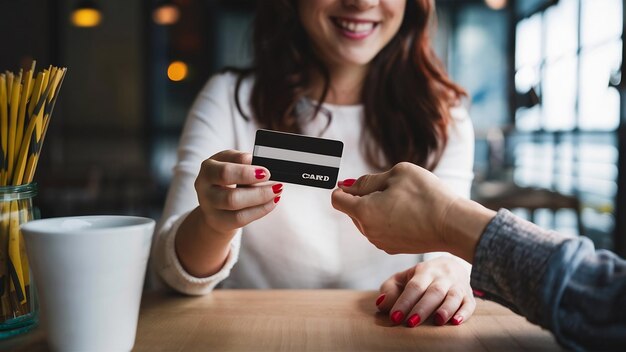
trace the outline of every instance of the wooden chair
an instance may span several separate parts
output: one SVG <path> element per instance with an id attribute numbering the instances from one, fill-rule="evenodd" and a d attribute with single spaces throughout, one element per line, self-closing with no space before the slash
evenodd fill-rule
<path id="1" fill-rule="evenodd" d="M 541 188 L 521 187 L 511 183 L 488 183 L 478 187 L 475 197 L 475 200 L 490 209 L 497 210 L 501 208 L 511 209 L 524 209 L 528 211 L 529 215 L 529 221 L 534 222 L 534 214 L 537 209 L 548 209 L 553 212 L 563 209 L 570 209 L 575 211 L 577 223 L 577 228 L 579 235 L 584 235 L 584 227 L 582 222 L 581 203 L 578 197 L 564 194 L 546 189 Z"/>

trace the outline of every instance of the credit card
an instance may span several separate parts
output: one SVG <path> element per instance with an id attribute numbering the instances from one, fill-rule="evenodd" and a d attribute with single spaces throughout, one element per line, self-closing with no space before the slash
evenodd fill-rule
<path id="1" fill-rule="evenodd" d="M 256 133 L 252 164 L 265 167 L 271 172 L 270 180 L 329 189 L 335 188 L 341 161 L 343 146 L 341 141 L 320 138 L 288 133 L 259 129 Z"/>

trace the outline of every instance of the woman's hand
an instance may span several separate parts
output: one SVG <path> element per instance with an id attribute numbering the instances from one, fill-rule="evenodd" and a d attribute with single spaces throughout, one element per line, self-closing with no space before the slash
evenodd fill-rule
<path id="1" fill-rule="evenodd" d="M 262 167 L 251 166 L 251 154 L 232 150 L 227 150 L 216 154 L 202 163 L 200 173 L 194 182 L 199 204 L 184 220 L 178 229 L 175 241 L 175 250 L 182 266 L 190 274 L 196 277 L 207 277 L 216 273 L 222 268 L 229 254 L 231 241 L 238 229 L 266 215 L 275 208 L 282 192 L 282 184 L 265 182 L 271 177 L 269 171 Z"/>
<path id="2" fill-rule="evenodd" d="M 203 162 L 198 176 L 195 182 L 195 186 L 202 216 L 207 227 L 217 235 L 233 236 L 236 230 L 266 215 L 273 210 L 280 199 L 282 191 L 282 184 L 265 182 L 271 177 L 269 171 L 265 168 L 250 165 L 252 158 L 251 154 L 232 150 L 227 150 L 218 153 Z"/>
<path id="3" fill-rule="evenodd" d="M 434 323 L 441 326 L 449 322 L 457 326 L 467 320 L 473 313 L 476 305 L 470 285 L 470 277 L 467 266 L 462 263 L 461 259 L 447 256 L 420 263 L 405 271 L 397 273 L 382 284 L 380 290 L 381 294 L 376 301 L 379 311 L 387 313 L 394 324 L 405 322 L 408 327 L 414 327 L 423 322 L 434 313 Z"/>

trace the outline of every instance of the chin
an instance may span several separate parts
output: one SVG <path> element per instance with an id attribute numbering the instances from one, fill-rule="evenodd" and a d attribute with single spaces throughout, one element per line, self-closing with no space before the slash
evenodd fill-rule
<path id="1" fill-rule="evenodd" d="M 375 57 L 375 53 L 365 52 L 356 52 L 339 56 L 339 61 L 344 64 L 348 65 L 363 66 L 368 65 L 373 59 Z"/>

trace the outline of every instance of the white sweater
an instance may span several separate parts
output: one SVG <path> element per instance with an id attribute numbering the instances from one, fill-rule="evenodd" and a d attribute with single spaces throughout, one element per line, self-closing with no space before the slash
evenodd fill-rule
<path id="1" fill-rule="evenodd" d="M 246 121 L 236 108 L 234 94 L 236 78 L 235 74 L 221 74 L 212 78 L 199 94 L 188 116 L 179 145 L 177 162 L 161 220 L 156 230 L 152 259 L 152 267 L 166 283 L 177 291 L 189 294 L 206 294 L 218 284 L 225 288 L 334 288 L 375 289 L 393 273 L 406 269 L 424 259 L 424 255 L 389 255 L 373 246 L 361 235 L 348 217 L 332 208 L 329 190 L 289 184 L 284 184 L 281 200 L 271 213 L 239 230 L 232 241 L 230 254 L 223 268 L 216 274 L 203 278 L 193 277 L 183 269 L 175 253 L 174 241 L 179 225 L 191 210 L 199 205 L 194 185 L 202 161 L 222 150 L 229 149 L 252 152 L 257 124 L 253 121 Z M 465 109 L 456 108 L 451 111 L 454 121 L 449 129 L 449 141 L 438 166 L 434 171 L 453 191 L 464 197 L 469 197 L 472 174 L 474 144 L 473 127 Z M 332 122 L 321 137 L 341 140 L 345 145 L 338 179 L 355 178 L 372 171 L 363 156 L 360 139 L 362 127 L 363 109 L 362 105 L 342 106 L 323 104 L 332 114 Z M 303 133 L 317 137 L 328 121 L 324 115 L 303 125 Z M 244 80 L 239 96 L 247 116 L 251 116 L 248 104 L 253 78 Z"/>

